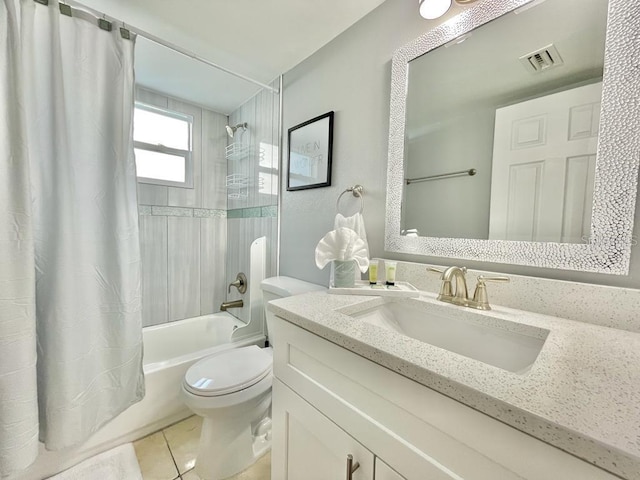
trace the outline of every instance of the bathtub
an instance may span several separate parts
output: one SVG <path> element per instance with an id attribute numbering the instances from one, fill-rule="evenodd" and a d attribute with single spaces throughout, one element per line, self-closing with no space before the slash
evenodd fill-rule
<path id="1" fill-rule="evenodd" d="M 265 336 L 261 331 L 256 333 L 255 328 L 249 329 L 243 321 L 237 319 L 227 312 L 222 312 L 143 328 L 144 368 L 146 392 L 144 399 L 129 408 L 102 428 L 81 446 L 66 451 L 50 452 L 40 447 L 40 455 L 33 466 L 9 480 L 38 480 L 66 469 L 89 457 L 124 443 L 135 440 L 192 415 L 191 411 L 181 402 L 180 391 L 184 375 L 189 367 L 200 359 L 234 348 L 250 345 L 264 346 Z M 243 330 L 253 331 L 244 336 L 237 334 Z M 233 334 L 243 338 L 231 341 Z"/>
<path id="2" fill-rule="evenodd" d="M 226 311 L 215 314 L 192 318 L 144 328 L 143 333 L 145 378 L 157 371 L 192 362 L 196 360 L 233 347 L 229 345 L 233 331 L 237 328 L 246 326 L 244 322 L 234 317 Z"/>
<path id="3" fill-rule="evenodd" d="M 192 414 L 181 400 L 180 393 L 183 378 L 189 367 L 202 358 L 235 348 L 256 344 L 264 347 L 265 336 L 259 334 L 231 342 L 233 331 L 247 325 L 227 312 L 218 313 L 172 322 L 143 329 L 145 387 L 146 391 L 145 398 L 121 414 L 98 433 L 113 437 L 133 434 L 137 438 L 176 422 Z"/>

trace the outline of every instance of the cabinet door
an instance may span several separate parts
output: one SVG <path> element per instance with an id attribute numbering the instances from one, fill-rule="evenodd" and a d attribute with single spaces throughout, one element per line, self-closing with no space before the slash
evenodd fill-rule
<path id="1" fill-rule="evenodd" d="M 353 473 L 352 480 L 373 480 L 374 455 L 304 400 L 275 378 L 273 385 L 273 432 L 272 455 L 272 478 L 280 480 L 338 480 L 347 479 L 347 455 L 352 455 L 354 465 L 356 461 L 360 465 Z"/>
<path id="2" fill-rule="evenodd" d="M 379 458 L 375 458 L 375 480 L 407 480 L 399 474 L 390 467 Z"/>

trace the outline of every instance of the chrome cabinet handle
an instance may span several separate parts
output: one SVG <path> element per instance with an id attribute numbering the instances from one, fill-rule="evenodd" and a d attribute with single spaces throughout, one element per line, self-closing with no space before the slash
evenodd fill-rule
<path id="1" fill-rule="evenodd" d="M 360 466 L 358 462 L 353 463 L 353 457 L 350 453 L 347 456 L 347 471 L 346 480 L 352 480 L 353 478 L 353 474 Z"/>

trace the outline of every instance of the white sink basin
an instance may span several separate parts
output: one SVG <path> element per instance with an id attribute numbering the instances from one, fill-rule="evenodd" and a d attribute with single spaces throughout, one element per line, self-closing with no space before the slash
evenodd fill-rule
<path id="1" fill-rule="evenodd" d="M 353 314 L 351 316 L 440 348 L 513 372 L 522 374 L 527 372 L 535 361 L 550 331 L 533 327 L 525 326 L 494 317 L 489 314 L 470 313 L 463 308 L 443 308 L 433 305 L 429 308 L 419 307 L 401 302 L 391 302 L 374 308 Z"/>

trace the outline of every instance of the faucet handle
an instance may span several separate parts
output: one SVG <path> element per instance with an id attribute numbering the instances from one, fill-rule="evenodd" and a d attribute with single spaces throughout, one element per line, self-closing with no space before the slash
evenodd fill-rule
<path id="1" fill-rule="evenodd" d="M 437 273 L 441 274 L 444 273 L 444 269 L 441 269 L 433 267 L 428 267 L 427 266 L 426 271 L 432 273 Z"/>
<path id="2" fill-rule="evenodd" d="M 510 282 L 510 278 L 505 276 L 486 277 L 480 274 L 477 279 L 477 283 L 472 300 L 469 305 L 471 307 L 483 310 L 491 310 L 488 300 L 488 296 L 485 282 L 500 282 L 505 283 Z"/>
<path id="3" fill-rule="evenodd" d="M 427 272 L 434 273 L 438 273 L 442 274 L 445 272 L 446 268 L 439 268 L 431 267 L 427 267 L 426 270 Z M 466 274 L 467 272 L 467 268 L 465 267 L 459 267 L 462 272 Z"/>
<path id="4" fill-rule="evenodd" d="M 444 298 L 448 298 L 453 297 L 453 291 L 452 287 L 451 282 L 447 280 L 443 280 L 440 290 L 439 294 L 438 299 L 442 300 Z M 445 270 L 433 267 L 427 267 L 426 271 L 432 273 L 436 273 L 441 274 L 441 280 Z"/>
<path id="5" fill-rule="evenodd" d="M 247 289 L 247 278 L 243 272 L 237 274 L 236 280 L 235 280 L 229 284 L 228 289 L 228 293 L 232 292 L 230 291 L 232 286 L 237 288 L 240 294 L 242 294 L 246 293 Z"/>
<path id="6" fill-rule="evenodd" d="M 504 276 L 497 276 L 489 277 L 481 275 L 480 274 L 477 278 L 477 279 L 479 283 L 490 282 L 499 282 L 506 283 L 510 282 L 510 277 Z"/>

